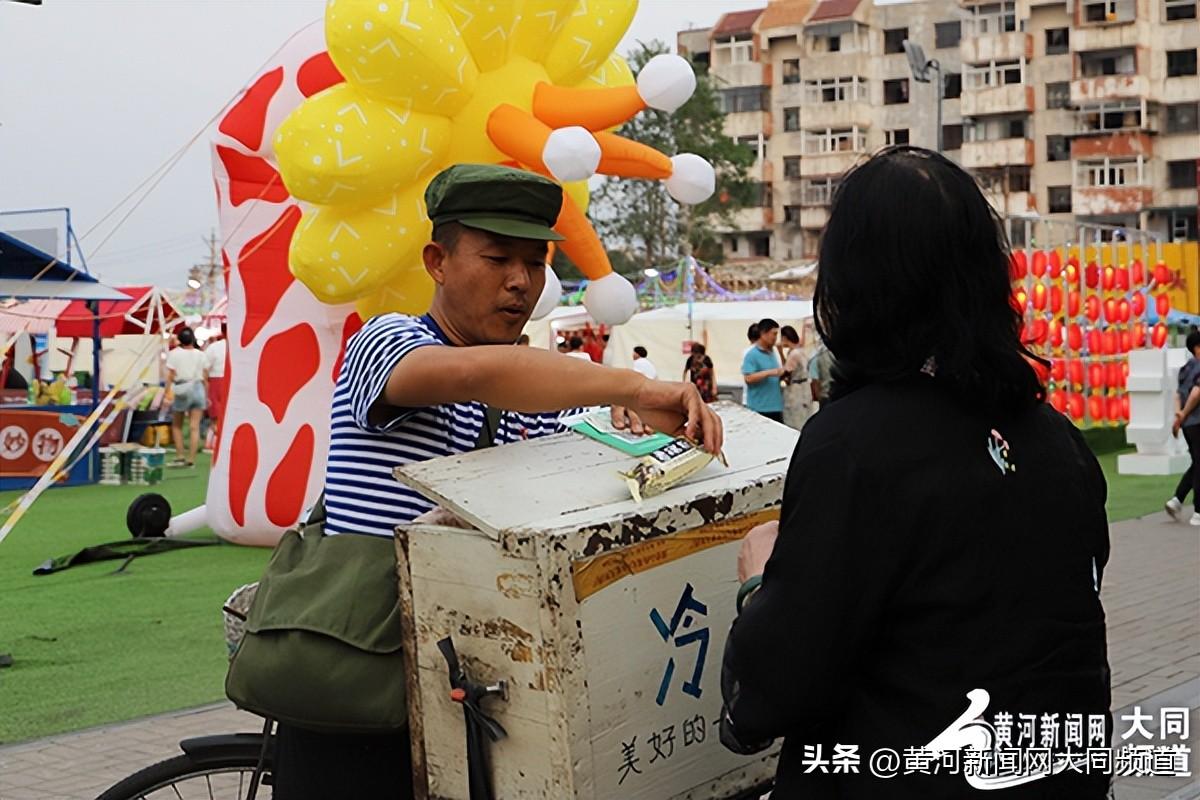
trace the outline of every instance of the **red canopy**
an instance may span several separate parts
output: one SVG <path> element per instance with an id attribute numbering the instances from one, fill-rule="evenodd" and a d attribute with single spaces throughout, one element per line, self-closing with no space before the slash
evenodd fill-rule
<path id="1" fill-rule="evenodd" d="M 150 286 L 118 287 L 130 299 L 110 301 L 99 301 L 100 335 L 104 338 L 127 334 L 159 333 L 158 314 L 149 295 L 154 287 Z M 93 316 L 85 301 L 75 300 L 58 317 L 55 324 L 56 334 L 61 337 L 76 338 L 91 338 L 93 334 Z M 167 320 L 177 320 L 173 324 L 168 321 L 168 330 L 173 331 L 184 326 L 181 313 L 160 293 L 163 317 Z M 132 311 L 133 318 L 141 321 L 141 325 L 125 318 Z M 150 326 L 148 330 L 144 328 L 148 314 L 150 318 Z"/>

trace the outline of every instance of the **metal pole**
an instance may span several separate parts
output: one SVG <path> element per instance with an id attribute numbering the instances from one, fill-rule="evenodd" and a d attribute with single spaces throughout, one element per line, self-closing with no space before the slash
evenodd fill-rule
<path id="1" fill-rule="evenodd" d="M 65 251 L 66 255 L 66 263 L 71 266 L 71 246 L 72 230 L 71 223 L 70 210 L 68 207 L 65 211 L 66 220 L 65 243 L 66 247 Z"/>
<path id="2" fill-rule="evenodd" d="M 944 80 L 940 64 L 936 59 L 929 62 L 930 66 L 937 72 L 936 97 L 937 152 L 943 152 L 944 146 L 943 115 Z"/>

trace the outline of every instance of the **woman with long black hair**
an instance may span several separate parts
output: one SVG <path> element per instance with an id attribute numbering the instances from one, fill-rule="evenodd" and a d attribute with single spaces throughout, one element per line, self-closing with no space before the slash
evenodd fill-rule
<path id="1" fill-rule="evenodd" d="M 836 360 L 833 401 L 807 424 L 789 467 L 780 522 L 751 532 L 739 556 L 743 608 L 731 632 L 725 655 L 722 739 L 731 749 L 751 753 L 783 737 L 774 798 L 1105 798 L 1110 778 L 1061 752 L 1064 745 L 1108 747 L 1110 683 L 1100 585 L 1109 552 L 1104 477 L 1076 428 L 1047 404 L 1031 355 L 1020 342 L 1021 314 L 1010 304 L 1009 253 L 998 218 L 971 176 L 943 156 L 916 147 L 886 149 L 844 176 L 821 245 L 815 308 L 817 330 Z M 1049 745 L 1054 736 L 1053 774 L 990 795 L 968 780 L 964 741 L 1025 751 Z M 904 775 L 906 748 L 924 748 L 961 766 Z M 868 759 L 886 747 L 902 758 L 898 776 L 879 778 Z M 861 760 L 855 771 L 834 768 L 839 747 L 853 747 Z M 1083 742 L 1073 742 L 1077 720 L 1083 725 Z"/>

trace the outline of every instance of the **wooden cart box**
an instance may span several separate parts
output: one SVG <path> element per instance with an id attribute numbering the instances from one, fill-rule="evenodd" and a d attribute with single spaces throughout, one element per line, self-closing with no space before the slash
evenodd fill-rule
<path id="1" fill-rule="evenodd" d="M 784 477 L 798 433 L 733 404 L 716 406 L 725 423 L 728 469 L 715 462 L 683 484 L 637 505 L 617 475 L 635 460 L 573 432 L 398 468 L 397 477 L 475 526 L 476 530 L 420 525 L 401 526 L 397 532 L 401 594 L 408 637 L 410 699 L 415 771 L 427 773 L 429 797 L 468 800 L 463 708 L 450 700 L 447 666 L 435 643 L 451 635 L 468 674 L 478 683 L 508 682 L 508 701 L 488 697 L 484 707 L 507 729 L 508 737 L 489 747 L 497 798 L 630 798 L 730 798 L 770 781 L 777 753 L 742 758 L 719 743 L 720 665 L 727 632 L 735 614 L 738 542 L 753 525 L 778 517 Z"/>

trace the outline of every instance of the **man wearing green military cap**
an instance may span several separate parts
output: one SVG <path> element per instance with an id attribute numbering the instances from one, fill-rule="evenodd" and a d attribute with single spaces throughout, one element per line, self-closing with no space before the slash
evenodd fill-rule
<path id="1" fill-rule="evenodd" d="M 500 166 L 463 164 L 438 173 L 425 193 L 433 234 L 421 257 L 437 287 L 428 313 L 419 317 L 388 313 L 371 319 L 350 339 L 335 390 L 325 488 L 326 534 L 392 537 L 396 526 L 433 511 L 435 504 L 396 481 L 392 471 L 399 465 L 560 432 L 562 411 L 593 405 L 613 406 L 615 424 L 639 432 L 648 427 L 701 439 L 707 449 L 718 453 L 722 444 L 722 425 L 691 383 L 654 381 L 632 370 L 614 369 L 540 349 L 513 347 L 544 289 L 548 242 L 563 238 L 553 231 L 563 200 L 560 186 L 530 172 Z M 273 795 L 280 800 L 313 797 L 411 797 L 407 731 L 383 735 L 332 735 L 279 724 Z M 388 586 L 361 587 L 361 591 L 396 593 L 391 581 Z"/>

